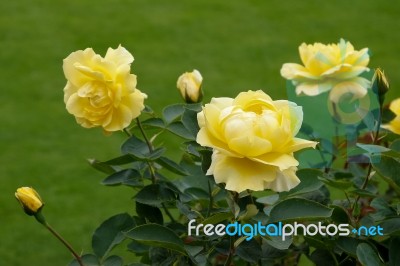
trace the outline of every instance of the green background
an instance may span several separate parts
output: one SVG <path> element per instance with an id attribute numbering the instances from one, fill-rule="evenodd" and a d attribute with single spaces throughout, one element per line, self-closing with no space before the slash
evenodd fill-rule
<path id="1" fill-rule="evenodd" d="M 400 95 L 396 88 L 400 83 L 399 69 L 400 27 L 400 3 L 393 1 L 359 0 L 318 1 L 244 0 L 221 1 L 211 0 L 193 1 L 131 0 L 97 1 L 81 0 L 37 1 L 19 0 L 15 1 L 1 1 L 0 6 L 0 184 L 0 265 L 25 266 L 67 265 L 71 258 L 70 254 L 42 227 L 23 213 L 13 194 L 18 186 L 31 186 L 37 189 L 46 203 L 44 212 L 50 224 L 66 237 L 79 252 L 90 252 L 91 233 L 104 220 L 114 214 L 126 211 L 133 213 L 132 191 L 127 188 L 107 188 L 98 184 L 105 176 L 92 169 L 86 162 L 86 158 L 108 159 L 118 154 L 120 144 L 125 137 L 121 132 L 106 137 L 100 129 L 85 129 L 76 124 L 74 118 L 66 112 L 63 100 L 63 88 L 66 82 L 62 70 L 62 59 L 74 51 L 90 47 L 103 56 L 108 47 L 116 48 L 120 43 L 134 55 L 133 71 L 138 77 L 138 88 L 148 95 L 147 104 L 159 111 L 163 106 L 180 101 L 176 88 L 177 77 L 183 72 L 198 69 L 204 78 L 205 103 L 213 96 L 234 96 L 242 90 L 262 89 L 276 99 L 287 97 L 286 83 L 279 73 L 282 63 L 299 62 L 298 47 L 302 42 L 337 43 L 341 37 L 350 40 L 357 50 L 368 46 L 372 53 L 370 68 L 383 67 L 391 82 L 390 99 Z"/>

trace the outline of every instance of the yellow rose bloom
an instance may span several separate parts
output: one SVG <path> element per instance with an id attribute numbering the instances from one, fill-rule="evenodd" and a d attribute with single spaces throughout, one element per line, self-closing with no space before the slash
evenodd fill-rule
<path id="1" fill-rule="evenodd" d="M 43 206 L 44 204 L 41 199 L 39 195 L 33 188 L 27 187 L 21 187 L 20 189 L 19 187 L 15 193 L 15 196 L 20 203 L 24 210 L 28 215 L 32 215 L 37 213 Z"/>
<path id="2" fill-rule="evenodd" d="M 295 137 L 301 127 L 303 118 L 302 108 L 291 102 L 284 100 L 273 101 L 267 94 L 260 90 L 240 93 L 236 98 L 213 98 L 210 103 L 205 105 L 197 117 L 200 128 L 197 137 L 197 141 L 200 145 L 213 148 L 212 163 L 206 175 L 214 175 L 216 183 L 225 183 L 228 190 L 240 192 L 248 189 L 258 191 L 269 189 L 276 191 L 287 191 L 296 186 L 300 182 L 295 173 L 299 162 L 293 157 L 293 152 L 309 147 L 315 147 L 317 143 Z"/>
<path id="3" fill-rule="evenodd" d="M 367 93 L 367 90 L 370 86 L 370 81 L 358 75 L 370 70 L 367 66 L 369 62 L 368 48 L 364 48 L 359 51 L 355 50 L 350 42 L 341 39 L 339 43 L 326 45 L 319 43 L 315 43 L 311 45 L 303 43 L 299 48 L 300 57 L 303 65 L 292 63 L 284 63 L 281 69 L 281 75 L 286 79 L 291 80 L 296 89 L 296 95 L 304 94 L 310 96 L 315 96 L 325 92 L 330 91 L 330 100 L 337 103 L 342 95 L 349 93 L 353 94 L 353 99 L 363 98 Z"/>
<path id="4" fill-rule="evenodd" d="M 400 98 L 397 98 L 390 103 L 389 108 L 396 116 L 389 124 L 382 125 L 382 127 L 391 131 L 396 134 L 399 134 L 400 136 Z"/>
<path id="5" fill-rule="evenodd" d="M 187 72 L 183 74 L 178 78 L 177 83 L 177 87 L 181 94 L 184 100 L 188 103 L 196 103 L 201 101 L 203 95 L 202 93 L 201 86 L 203 78 L 202 77 L 199 71 L 195 69 L 193 72 Z"/>
<path id="6" fill-rule="evenodd" d="M 90 48 L 74 52 L 64 59 L 63 68 L 65 76 L 68 81 L 64 89 L 64 101 L 68 112 L 74 115 L 78 123 L 85 128 L 98 127 L 103 127 L 105 131 L 115 131 L 124 129 L 130 124 L 132 120 L 139 116 L 144 107 L 144 99 L 148 97 L 136 88 L 136 76 L 130 73 L 130 65 L 134 59 L 132 55 L 120 45 L 117 49 L 109 48 L 104 58 L 97 54 Z"/>

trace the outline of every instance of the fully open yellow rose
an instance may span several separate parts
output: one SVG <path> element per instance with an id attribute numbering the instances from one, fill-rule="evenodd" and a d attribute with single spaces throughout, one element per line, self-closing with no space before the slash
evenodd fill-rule
<path id="1" fill-rule="evenodd" d="M 258 191 L 266 189 L 271 189 L 275 191 L 286 191 L 296 186 L 300 182 L 295 173 L 299 162 L 293 156 L 294 152 L 307 147 L 315 147 L 316 142 L 300 139 L 295 137 L 301 127 L 303 116 L 302 108 L 291 102 L 285 100 L 273 101 L 266 93 L 260 91 L 241 92 L 235 99 L 229 98 L 213 98 L 210 103 L 205 105 L 202 111 L 197 115 L 200 130 L 197 136 L 197 141 L 201 146 L 213 147 L 212 163 L 206 174 L 214 176 L 216 183 L 226 183 L 226 189 L 234 191 L 241 192 L 248 189 Z"/>
<path id="2" fill-rule="evenodd" d="M 391 102 L 389 108 L 396 116 L 389 124 L 382 125 L 382 127 L 391 131 L 394 133 L 399 134 L 400 136 L 400 98 L 397 98 Z"/>
<path id="3" fill-rule="evenodd" d="M 357 52 L 354 48 L 351 43 L 341 39 L 339 43 L 326 45 L 319 43 L 308 45 L 304 43 L 298 48 L 303 65 L 292 63 L 287 63 L 282 66 L 281 71 L 281 75 L 285 78 L 292 81 L 296 88 L 296 92 L 298 95 L 303 93 L 309 96 L 314 96 L 330 90 L 330 98 L 333 102 L 337 103 L 342 95 L 349 93 L 353 94 L 354 99 L 364 97 L 371 83 L 366 79 L 358 75 L 370 70 L 367 66 L 369 62 L 369 56 L 367 47 Z"/>
<path id="4" fill-rule="evenodd" d="M 74 115 L 78 123 L 84 127 L 88 128 L 95 127 L 103 127 L 105 131 L 114 131 L 121 130 L 128 126 L 134 118 L 138 117 L 144 108 L 144 100 L 147 96 L 136 89 L 136 76 L 130 73 L 130 65 L 134 59 L 132 55 L 120 45 L 117 49 L 109 48 L 104 58 L 97 54 L 90 48 L 74 52 L 64 59 L 63 69 L 65 76 L 68 81 L 64 89 L 64 100 L 68 112 Z"/>

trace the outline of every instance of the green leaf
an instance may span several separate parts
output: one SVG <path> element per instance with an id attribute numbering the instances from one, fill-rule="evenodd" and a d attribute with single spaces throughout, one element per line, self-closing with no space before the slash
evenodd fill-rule
<path id="1" fill-rule="evenodd" d="M 123 261 L 121 257 L 114 255 L 109 257 L 103 262 L 103 264 L 101 265 L 106 266 L 123 266 Z"/>
<path id="2" fill-rule="evenodd" d="M 276 203 L 279 199 L 279 194 L 274 194 L 272 195 L 266 196 L 256 199 L 256 202 L 267 205 L 272 205 Z"/>
<path id="3" fill-rule="evenodd" d="M 185 107 L 186 109 L 194 111 L 197 113 L 201 111 L 202 111 L 202 103 L 192 103 L 190 104 L 186 104 Z"/>
<path id="4" fill-rule="evenodd" d="M 387 152 L 391 150 L 387 148 L 382 146 L 377 145 L 367 144 L 358 143 L 355 145 L 362 149 L 366 151 L 370 154 L 374 154 Z"/>
<path id="5" fill-rule="evenodd" d="M 233 218 L 233 215 L 230 211 L 229 213 L 225 212 L 218 212 L 220 213 L 216 213 L 211 216 L 207 218 L 202 221 L 202 224 L 215 224 L 220 223 L 231 218 Z"/>
<path id="6" fill-rule="evenodd" d="M 337 247 L 346 253 L 355 258 L 357 257 L 356 251 L 357 253 L 357 247 L 360 243 L 364 243 L 365 241 L 351 237 L 344 236 L 340 236 L 336 242 Z"/>
<path id="7" fill-rule="evenodd" d="M 365 243 L 362 243 L 357 246 L 356 254 L 357 252 L 357 257 L 360 263 L 364 266 L 378 266 L 382 265 L 382 264 L 376 251 L 369 244 Z"/>
<path id="8" fill-rule="evenodd" d="M 291 236 L 289 236 L 285 237 L 285 240 L 282 240 L 282 236 L 263 236 L 263 237 L 269 245 L 279 250 L 288 250 L 293 241 L 293 237 Z"/>
<path id="9" fill-rule="evenodd" d="M 176 251 L 185 255 L 186 253 L 183 242 L 172 230 L 166 227 L 156 224 L 145 224 L 147 225 L 142 225 L 135 228 L 126 233 L 126 236 L 131 239 L 135 240 L 143 244 L 155 247 L 160 247 Z"/>
<path id="10" fill-rule="evenodd" d="M 235 251 L 238 256 L 244 260 L 251 263 L 257 263 L 257 262 L 260 258 L 262 254 L 261 246 L 253 239 L 250 241 L 244 241 L 239 245 Z"/>
<path id="11" fill-rule="evenodd" d="M 130 242 L 127 246 L 128 250 L 136 254 L 141 254 L 149 252 L 149 248 L 151 247 L 142 244 L 134 240 L 131 240 L 131 244 Z"/>
<path id="12" fill-rule="evenodd" d="M 399 160 L 396 159 L 392 157 L 384 155 L 375 155 L 371 157 L 380 156 L 374 160 L 372 160 L 372 164 L 374 168 L 395 191 L 400 195 L 400 164 Z"/>
<path id="13" fill-rule="evenodd" d="M 322 249 L 317 249 L 313 251 L 310 257 L 311 261 L 315 263 L 315 265 L 321 266 L 319 265 L 330 266 L 334 266 L 338 264 L 335 264 L 335 259 L 331 256 L 334 256 L 333 253 L 329 252 L 328 250 Z"/>
<path id="14" fill-rule="evenodd" d="M 159 118 L 150 118 L 148 119 L 140 122 L 144 126 L 148 126 L 158 128 L 165 128 L 165 125 L 163 120 Z"/>
<path id="15" fill-rule="evenodd" d="M 343 179 L 339 179 L 339 180 L 323 177 L 321 176 L 317 178 L 325 184 L 325 185 L 343 190 L 345 190 L 350 188 L 353 186 L 353 182 L 349 181 L 351 180 Z"/>
<path id="16" fill-rule="evenodd" d="M 134 226 L 134 222 L 131 216 L 125 213 L 113 216 L 102 223 L 95 231 L 92 238 L 92 247 L 95 254 L 100 258 L 105 257 L 112 248 L 123 241 L 125 238 L 123 231 L 126 231 L 130 229 Z"/>
<path id="17" fill-rule="evenodd" d="M 200 188 L 194 187 L 190 187 L 192 188 L 185 189 L 183 193 L 188 196 L 189 196 L 194 199 L 202 199 L 209 200 L 210 196 L 208 192 Z"/>
<path id="18" fill-rule="evenodd" d="M 367 190 L 363 189 L 355 189 L 348 192 L 348 193 L 352 195 L 356 195 L 362 197 L 370 198 L 374 198 L 378 196 L 376 193 L 373 193 Z"/>
<path id="19" fill-rule="evenodd" d="M 89 164 L 94 168 L 100 171 L 101 172 L 108 174 L 112 174 L 112 173 L 116 172 L 116 168 L 115 168 L 110 165 L 103 162 L 101 162 L 95 159 L 88 159 Z"/>
<path id="20" fill-rule="evenodd" d="M 391 149 L 396 152 L 400 153 L 400 139 L 396 139 L 398 140 L 393 141 L 390 146 L 390 150 Z"/>
<path id="21" fill-rule="evenodd" d="M 190 140 L 195 140 L 195 135 L 186 128 L 181 121 L 177 121 L 168 125 L 167 130 L 176 135 L 183 138 Z"/>
<path id="22" fill-rule="evenodd" d="M 150 161 L 154 160 L 158 158 L 164 153 L 166 149 L 163 147 L 150 151 L 150 150 L 147 144 L 143 141 L 139 139 L 134 136 L 131 136 L 128 140 L 124 142 L 121 148 L 121 151 L 123 154 L 131 156 L 133 160 L 132 161 L 138 160 L 141 161 Z"/>
<path id="23" fill-rule="evenodd" d="M 136 195 L 135 198 L 136 202 L 153 206 L 161 206 L 162 203 L 166 203 L 168 202 L 175 201 L 176 197 L 174 192 L 170 189 L 165 187 L 165 186 L 158 184 L 150 184 L 141 189 Z"/>
<path id="24" fill-rule="evenodd" d="M 400 265 L 400 254 L 399 249 L 400 251 L 400 237 L 392 237 L 389 246 L 389 266 L 396 266 Z"/>
<path id="25" fill-rule="evenodd" d="M 167 124 L 169 124 L 182 115 L 185 110 L 184 105 L 182 104 L 175 104 L 165 107 L 163 110 L 163 117 Z"/>
<path id="26" fill-rule="evenodd" d="M 136 212 L 138 215 L 140 217 L 151 223 L 154 223 L 163 224 L 163 216 L 159 208 L 138 202 L 137 201 L 135 202 L 136 208 Z"/>
<path id="27" fill-rule="evenodd" d="M 95 255 L 91 254 L 86 254 L 82 256 L 81 255 L 81 259 L 84 265 L 87 266 L 100 266 L 100 263 L 98 259 Z M 73 260 L 69 265 L 70 266 L 80 266 L 80 265 L 77 260 Z"/>
<path id="28" fill-rule="evenodd" d="M 280 198 L 283 199 L 287 197 L 292 196 L 298 195 L 311 192 L 320 189 L 323 185 L 323 184 L 319 179 L 318 177 L 323 175 L 324 174 L 320 171 L 315 169 L 301 169 L 296 172 L 296 174 L 300 180 L 300 184 L 289 191 L 280 193 Z"/>
<path id="29" fill-rule="evenodd" d="M 270 213 L 270 218 L 269 223 L 284 221 L 307 220 L 317 220 L 331 217 L 333 209 L 313 201 L 300 198 L 292 198 L 281 201 L 273 207 Z"/>
<path id="30" fill-rule="evenodd" d="M 141 177 L 141 173 L 134 169 L 125 169 L 118 172 L 116 172 L 104 179 L 102 182 L 103 185 L 112 186 L 121 185 L 134 186 L 132 187 L 142 186 Z"/>
<path id="31" fill-rule="evenodd" d="M 199 126 L 197 120 L 197 112 L 192 110 L 186 109 L 183 114 L 182 117 L 182 123 L 187 130 L 195 137 L 197 134 L 199 130 Z"/>
<path id="32" fill-rule="evenodd" d="M 349 223 L 349 217 L 347 212 L 344 208 L 343 206 L 335 205 L 330 205 L 329 207 L 334 209 L 332 214 L 331 219 L 335 222 L 339 224 L 342 223 Z"/>
<path id="33" fill-rule="evenodd" d="M 166 157 L 161 157 L 155 160 L 155 161 L 162 166 L 168 170 L 176 174 L 181 175 L 189 175 L 189 173 L 182 167 L 178 164 Z"/>
<path id="34" fill-rule="evenodd" d="M 109 165 L 115 166 L 118 165 L 123 165 L 137 161 L 135 159 L 135 158 L 128 154 L 126 154 L 121 156 L 120 156 L 116 158 L 112 159 L 109 160 L 104 162 L 104 164 Z"/>
<path id="35" fill-rule="evenodd" d="M 133 135 L 130 137 L 122 144 L 121 149 L 122 154 L 130 154 L 134 155 L 138 157 L 145 157 L 147 156 L 145 155 L 150 153 L 149 148 L 145 142 Z"/>
<path id="36" fill-rule="evenodd" d="M 382 229 L 383 227 L 383 234 L 386 235 L 400 235 L 400 218 L 396 217 L 397 218 L 391 218 L 384 220 L 378 224 Z"/>

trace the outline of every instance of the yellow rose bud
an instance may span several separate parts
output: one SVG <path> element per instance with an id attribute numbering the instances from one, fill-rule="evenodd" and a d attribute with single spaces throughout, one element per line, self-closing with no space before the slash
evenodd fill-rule
<path id="1" fill-rule="evenodd" d="M 396 134 L 400 135 L 400 98 L 397 98 L 390 103 L 389 108 L 396 116 L 393 120 L 391 120 L 389 124 L 382 125 L 382 127 L 391 131 Z"/>
<path id="2" fill-rule="evenodd" d="M 64 59 L 63 68 L 65 76 L 68 81 L 64 89 L 64 100 L 67 111 L 75 116 L 77 122 L 82 126 L 86 128 L 97 127 L 101 127 L 108 132 L 122 130 L 128 126 L 132 120 L 138 117 L 144 108 L 144 99 L 148 97 L 136 88 L 136 76 L 130 73 L 130 66 L 134 59 L 132 55 L 120 45 L 117 49 L 109 48 L 104 58 L 97 54 L 90 48 L 74 52 Z"/>
<path id="3" fill-rule="evenodd" d="M 177 87 L 186 103 L 197 103 L 201 101 L 202 99 L 203 94 L 201 88 L 202 81 L 203 79 L 199 71 L 197 70 L 193 70 L 193 72 L 187 72 L 183 74 L 178 78 L 177 83 Z"/>
<path id="4" fill-rule="evenodd" d="M 303 116 L 302 108 L 291 102 L 284 100 L 273 101 L 267 94 L 260 90 L 240 93 L 236 98 L 213 98 L 210 103 L 205 105 L 197 118 L 200 129 L 196 140 L 200 145 L 213 148 L 212 163 L 206 174 L 214 176 L 216 183 L 226 183 L 225 189 L 240 192 L 248 189 L 256 191 L 271 189 L 278 192 L 287 191 L 298 185 L 300 181 L 295 173 L 299 164 L 292 153 L 308 147 L 315 147 L 317 143 L 295 137 L 299 131 L 302 124 Z"/>
<path id="5" fill-rule="evenodd" d="M 281 75 L 286 79 L 291 80 L 296 89 L 296 95 L 304 94 L 310 96 L 315 96 L 325 92 L 330 91 L 330 100 L 337 103 L 343 94 L 351 93 L 354 99 L 363 97 L 367 94 L 367 90 L 370 86 L 370 81 L 358 75 L 370 70 L 367 66 L 369 62 L 368 48 L 361 49 L 360 51 L 355 50 L 351 43 L 341 39 L 339 43 L 326 45 L 319 43 L 315 43 L 311 45 L 303 43 L 299 48 L 300 57 L 303 64 L 289 63 L 284 64 L 281 69 Z"/>
<path id="6" fill-rule="evenodd" d="M 15 196 L 20 203 L 24 210 L 28 215 L 34 215 L 40 211 L 44 204 L 41 199 L 39 195 L 33 188 L 27 187 L 21 187 L 20 189 L 19 187 L 15 193 Z"/>
<path id="7" fill-rule="evenodd" d="M 378 67 L 375 71 L 372 83 L 373 83 L 375 90 L 376 88 L 376 93 L 378 94 L 379 98 L 383 100 L 383 96 L 388 92 L 389 88 L 389 83 L 385 74 L 384 71 L 379 68 Z"/>

